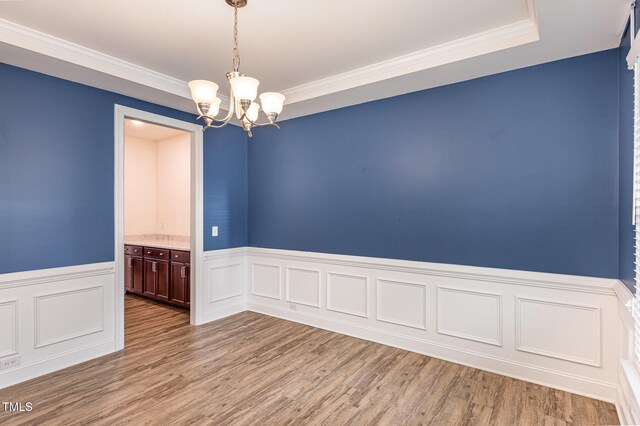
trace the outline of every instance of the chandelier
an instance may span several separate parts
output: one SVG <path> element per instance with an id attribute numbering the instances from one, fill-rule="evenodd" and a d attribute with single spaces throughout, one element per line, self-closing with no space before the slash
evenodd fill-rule
<path id="1" fill-rule="evenodd" d="M 283 108 L 285 97 L 281 94 L 273 92 L 265 92 L 259 96 L 261 104 L 256 103 L 259 81 L 240 72 L 240 56 L 238 46 L 238 9 L 247 5 L 247 0 L 226 0 L 225 2 L 234 8 L 234 28 L 233 71 L 227 73 L 226 76 L 230 84 L 229 109 L 228 114 L 222 119 L 215 118 L 219 114 L 221 99 L 216 95 L 219 87 L 215 82 L 204 80 L 193 80 L 188 83 L 193 101 L 196 103 L 199 115 L 198 119 L 204 120 L 203 132 L 211 128 L 221 128 L 227 125 L 233 117 L 234 111 L 244 130 L 252 137 L 252 127 L 272 125 L 279 128 L 275 121 Z M 268 122 L 258 123 L 260 108 L 265 114 Z"/>

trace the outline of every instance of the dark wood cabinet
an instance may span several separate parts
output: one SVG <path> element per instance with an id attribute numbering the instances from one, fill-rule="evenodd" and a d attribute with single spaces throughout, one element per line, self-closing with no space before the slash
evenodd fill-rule
<path id="1" fill-rule="evenodd" d="M 126 245 L 124 249 L 125 259 L 125 271 L 124 278 L 126 290 L 137 294 L 142 294 L 143 290 L 143 247 L 137 246 Z"/>
<path id="2" fill-rule="evenodd" d="M 190 303 L 190 252 L 149 247 L 145 247 L 126 245 L 125 250 L 125 290 L 137 294 L 156 300 L 169 303 L 173 305 L 189 309 Z"/>
<path id="3" fill-rule="evenodd" d="M 164 301 L 169 301 L 169 262 L 145 257 L 144 260 L 144 295 L 153 298 Z"/>
<path id="4" fill-rule="evenodd" d="M 186 308 L 190 303 L 190 265 L 185 263 L 171 262 L 171 280 L 170 278 L 171 286 L 171 303 L 185 306 Z"/>
<path id="5" fill-rule="evenodd" d="M 142 257 L 127 255 L 125 255 L 125 289 L 130 292 L 138 294 L 143 294 L 143 262 Z"/>

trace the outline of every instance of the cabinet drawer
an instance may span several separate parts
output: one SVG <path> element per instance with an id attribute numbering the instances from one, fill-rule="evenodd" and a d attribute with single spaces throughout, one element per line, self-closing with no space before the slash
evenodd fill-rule
<path id="1" fill-rule="evenodd" d="M 144 256 L 150 258 L 160 259 L 165 260 L 169 260 L 170 251 L 165 249 L 162 249 L 145 247 L 144 250 Z"/>
<path id="2" fill-rule="evenodd" d="M 190 252 L 188 251 L 184 251 L 172 250 L 171 253 L 171 261 L 178 262 L 186 263 L 190 263 Z"/>
<path id="3" fill-rule="evenodd" d="M 125 255 L 140 256 L 144 255 L 143 254 L 143 247 L 139 246 L 127 245 L 124 246 L 124 251 Z"/>

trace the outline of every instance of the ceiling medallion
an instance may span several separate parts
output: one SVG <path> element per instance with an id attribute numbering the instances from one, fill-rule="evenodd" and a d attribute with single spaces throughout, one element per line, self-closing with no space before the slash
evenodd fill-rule
<path id="1" fill-rule="evenodd" d="M 234 26 L 233 71 L 228 72 L 226 76 L 230 84 L 230 102 L 228 115 L 222 119 L 215 118 L 219 112 L 221 100 L 217 95 L 218 87 L 216 83 L 205 80 L 195 80 L 188 82 L 192 97 L 197 106 L 199 115 L 198 119 L 203 119 L 205 123 L 203 131 L 212 128 L 221 128 L 227 125 L 235 113 L 245 131 L 252 137 L 252 127 L 272 125 L 278 127 L 276 120 L 283 108 L 285 98 L 283 94 L 272 92 L 265 92 L 259 96 L 261 104 L 255 102 L 258 92 L 259 80 L 245 75 L 239 71 L 240 57 L 238 46 L 238 9 L 247 5 L 247 0 L 225 0 L 227 4 L 234 7 Z M 261 123 L 257 122 L 261 108 L 267 118 L 267 122 Z"/>

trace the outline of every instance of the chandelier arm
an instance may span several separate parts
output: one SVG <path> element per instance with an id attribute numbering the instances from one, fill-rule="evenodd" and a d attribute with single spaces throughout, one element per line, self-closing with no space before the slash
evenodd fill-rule
<path id="1" fill-rule="evenodd" d="M 271 125 L 277 127 L 279 130 L 280 128 L 280 127 L 277 123 L 273 122 L 269 122 L 261 123 L 255 122 L 251 120 L 247 117 L 245 117 L 251 124 L 251 125 L 256 127 L 271 126 Z"/>
<path id="2" fill-rule="evenodd" d="M 210 124 L 203 126 L 203 132 L 210 128 L 219 129 L 223 128 L 224 127 L 229 124 L 230 120 L 228 120 L 223 122 L 220 125 Z"/>

